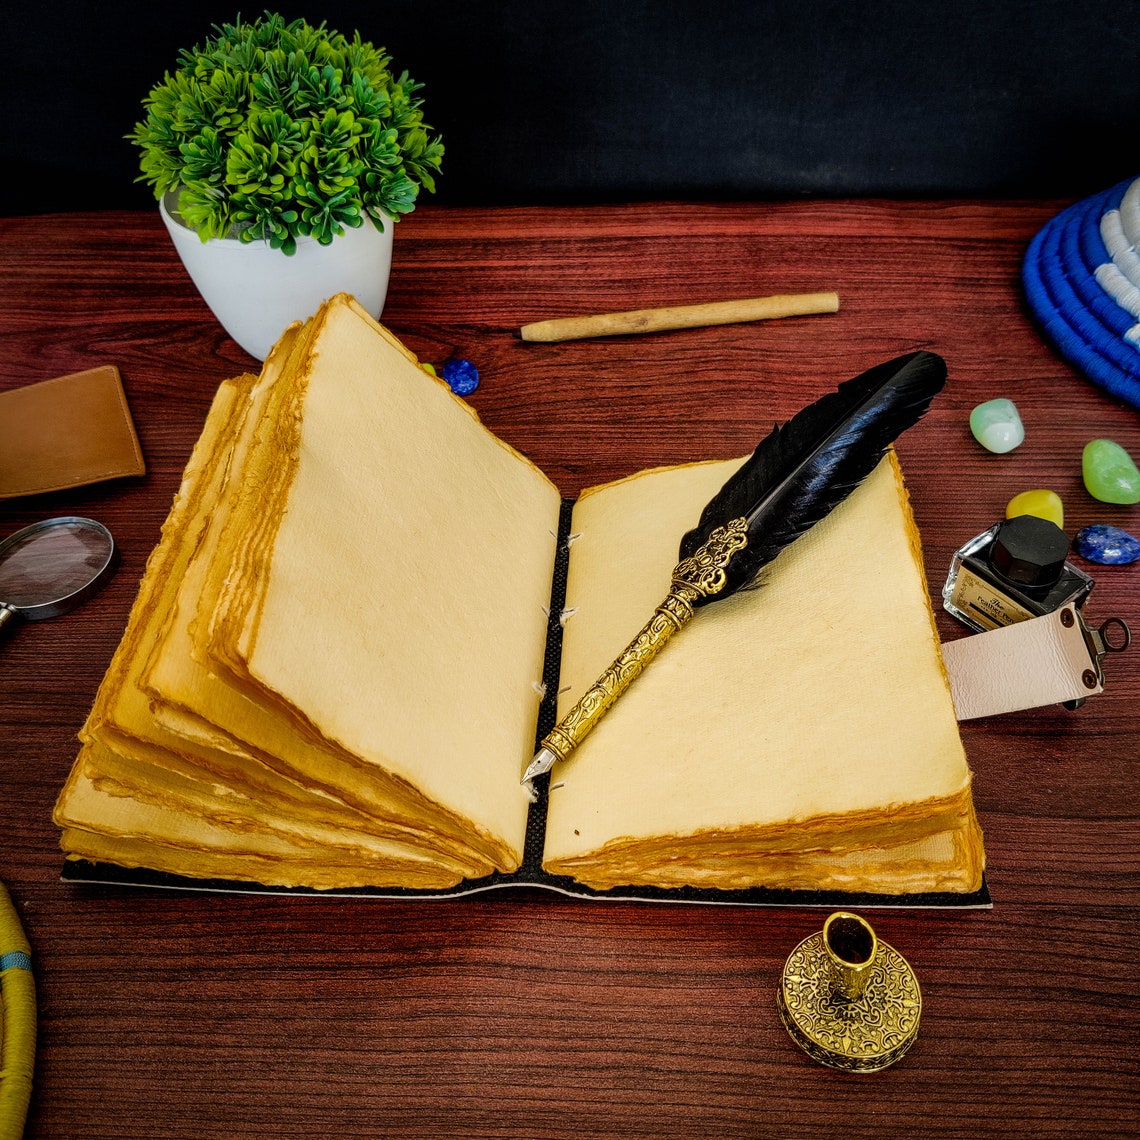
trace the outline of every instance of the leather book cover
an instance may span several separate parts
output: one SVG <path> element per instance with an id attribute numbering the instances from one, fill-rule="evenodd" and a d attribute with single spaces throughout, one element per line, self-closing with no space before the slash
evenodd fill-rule
<path id="1" fill-rule="evenodd" d="M 118 371 L 111 364 L 0 393 L 0 499 L 45 493 L 121 477 L 145 474 L 145 465 Z"/>

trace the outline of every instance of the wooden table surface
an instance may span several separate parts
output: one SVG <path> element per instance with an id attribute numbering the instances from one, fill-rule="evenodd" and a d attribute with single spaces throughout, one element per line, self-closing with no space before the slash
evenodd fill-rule
<path id="1" fill-rule="evenodd" d="M 10 388 L 109 362 L 120 368 L 149 469 L 144 478 L 0 504 L 0 535 L 52 514 L 85 513 L 109 525 L 124 552 L 121 570 L 101 596 L 67 617 L 18 629 L 0 649 L 0 867 L 35 951 L 40 1036 L 29 1137 L 526 1137 L 1115 1136 L 1140 1133 L 1138 929 L 1140 854 L 1140 648 L 1108 660 L 1108 689 L 1076 713 L 1053 707 L 963 725 L 988 856 L 992 911 L 866 912 L 879 934 L 912 962 L 925 998 L 919 1042 L 902 1062 L 880 1075 L 853 1077 L 814 1065 L 785 1034 L 774 1001 L 781 966 L 794 945 L 821 928 L 825 912 L 589 903 L 527 891 L 438 904 L 211 896 L 63 885 L 51 806 L 75 756 L 75 736 L 123 629 L 135 589 L 218 381 L 253 367 L 201 303 L 153 213 L 0 219 L 0 387 Z M 1140 534 L 1140 507 L 1110 507 L 1089 498 L 1080 481 L 1080 449 L 1092 437 L 1112 437 L 1140 457 L 1140 415 L 1086 382 L 1042 341 L 1024 307 L 1017 279 L 1025 243 L 1062 202 L 803 202 L 791 204 L 476 210 L 423 207 L 399 226 L 385 321 L 425 361 L 467 356 L 483 373 L 471 401 L 489 427 L 537 462 L 566 493 L 652 465 L 744 453 L 776 421 L 866 366 L 919 347 L 945 355 L 951 380 L 926 420 L 899 443 L 936 602 L 953 549 L 997 520 L 1016 491 L 1051 486 L 1065 499 L 1067 530 L 1103 520 Z M 511 334 L 519 324 L 552 316 L 831 288 L 842 296 L 838 315 L 555 345 L 525 345 Z M 1018 403 L 1027 441 L 1007 457 L 984 453 L 967 431 L 972 406 L 1001 395 Z M 1140 566 L 1103 568 L 1087 611 L 1096 621 L 1121 614 L 1140 631 Z M 944 640 L 964 632 L 938 609 Z M 874 566 L 851 566 L 874 589 Z"/>

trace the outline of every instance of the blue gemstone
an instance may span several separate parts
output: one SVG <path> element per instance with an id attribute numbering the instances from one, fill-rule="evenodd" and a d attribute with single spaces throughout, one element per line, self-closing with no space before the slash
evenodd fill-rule
<path id="1" fill-rule="evenodd" d="M 461 396 L 465 396 L 471 393 L 479 386 L 479 374 L 477 369 L 470 361 L 459 358 L 451 358 L 442 366 L 441 375 L 455 394 Z"/>
<path id="2" fill-rule="evenodd" d="M 1119 565 L 1128 564 L 1140 559 L 1140 540 L 1121 529 L 1111 525 L 1095 524 L 1083 528 L 1077 533 L 1074 543 L 1074 549 L 1082 558 L 1095 563 L 1107 565 Z"/>

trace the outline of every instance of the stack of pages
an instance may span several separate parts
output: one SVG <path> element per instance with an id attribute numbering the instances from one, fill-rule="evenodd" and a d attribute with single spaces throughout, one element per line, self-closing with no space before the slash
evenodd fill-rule
<path id="1" fill-rule="evenodd" d="M 68 857 L 203 878 L 316 888 L 390 887 L 429 891 L 517 872 L 536 807 L 519 781 L 534 751 L 562 504 L 559 492 L 537 468 L 482 426 L 475 413 L 349 298 L 339 297 L 283 337 L 260 374 L 221 385 L 93 709 L 55 813 Z M 905 492 L 893 453 L 848 500 L 776 559 L 758 588 L 699 611 L 543 789 L 544 871 L 599 890 L 622 887 L 831 890 L 893 894 L 977 891 L 983 876 L 982 840 Z M 740 460 L 658 469 L 583 493 L 573 510 L 558 689 L 566 710 L 628 643 L 667 593 L 680 538 Z"/>

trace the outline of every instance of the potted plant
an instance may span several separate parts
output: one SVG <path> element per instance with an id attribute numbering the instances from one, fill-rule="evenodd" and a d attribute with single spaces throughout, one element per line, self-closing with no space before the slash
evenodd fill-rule
<path id="1" fill-rule="evenodd" d="M 394 219 L 413 210 L 420 186 L 432 192 L 443 152 L 442 142 L 423 121 L 417 83 L 390 70 L 390 57 L 355 34 L 351 40 L 325 27 L 268 13 L 252 21 L 214 26 L 215 36 L 179 55 L 177 71 L 155 86 L 144 102 L 146 116 L 128 137 L 141 148 L 141 180 L 152 184 L 165 224 L 192 279 L 223 326 L 250 353 L 262 360 L 288 323 L 310 316 L 329 295 L 347 291 L 378 317 L 387 291 Z"/>

